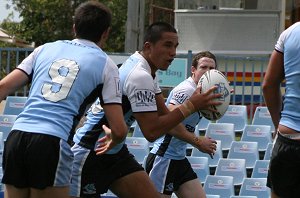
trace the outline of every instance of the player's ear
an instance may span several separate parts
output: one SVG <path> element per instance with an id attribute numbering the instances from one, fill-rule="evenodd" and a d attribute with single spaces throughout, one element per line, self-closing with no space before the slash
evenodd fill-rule
<path id="1" fill-rule="evenodd" d="M 191 66 L 191 72 L 193 75 L 196 71 L 198 69 L 193 66 Z"/>

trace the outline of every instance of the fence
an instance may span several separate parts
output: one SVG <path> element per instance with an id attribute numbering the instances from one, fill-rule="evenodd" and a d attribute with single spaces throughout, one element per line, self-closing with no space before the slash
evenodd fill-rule
<path id="1" fill-rule="evenodd" d="M 269 59 L 269 55 L 258 55 L 254 56 L 236 55 L 217 55 L 217 59 L 218 69 L 224 73 L 230 82 L 231 87 L 235 90 L 231 98 L 231 104 L 240 104 L 248 106 L 248 112 L 249 120 L 251 120 L 256 106 L 260 106 L 264 105 L 264 99 L 262 93 L 261 85 Z M 185 54 L 178 54 L 176 58 L 182 62 L 174 61 L 168 70 L 163 72 L 161 71 L 157 73 L 160 79 L 162 88 L 166 97 L 172 87 L 176 85 L 180 81 L 190 75 L 190 68 L 193 52 L 189 51 Z M 0 48 L 0 63 L 1 79 L 12 70 L 27 56 L 28 56 L 33 49 L 27 48 Z M 119 53 L 109 53 L 109 56 L 118 64 L 124 62 L 131 54 Z M 23 89 L 17 91 L 14 95 L 27 96 L 28 94 L 28 87 L 24 87 Z M 168 85 L 164 85 L 165 80 L 168 76 Z M 173 84 L 169 85 L 171 80 Z M 183 79 L 179 79 L 180 76 Z"/>

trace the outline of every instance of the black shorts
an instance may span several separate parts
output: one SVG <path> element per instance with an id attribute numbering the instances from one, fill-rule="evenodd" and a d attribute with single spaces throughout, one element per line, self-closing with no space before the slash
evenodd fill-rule
<path id="1" fill-rule="evenodd" d="M 149 175 L 159 193 L 162 193 L 166 195 L 171 195 L 175 191 L 177 191 L 182 184 L 188 181 L 192 180 L 197 179 L 197 174 L 193 170 L 189 161 L 185 158 L 181 160 L 175 160 L 169 159 L 150 153 L 147 158 L 146 163 L 146 171 Z"/>
<path id="2" fill-rule="evenodd" d="M 275 194 L 282 198 L 300 198 L 300 141 L 294 140 L 284 137 L 278 133 L 278 136 L 273 148 L 271 159 L 269 167 L 267 186 L 270 187 Z"/>
<path id="3" fill-rule="evenodd" d="M 137 171 L 144 171 L 143 167 L 135 160 L 133 155 L 129 153 L 126 145 L 124 144 L 122 148 L 118 153 L 114 154 L 106 154 L 97 156 L 95 152 L 75 144 L 72 148 L 74 155 L 74 159 L 72 176 L 71 185 L 71 191 L 70 195 L 80 197 L 78 196 L 89 197 L 98 197 L 102 194 L 107 192 L 111 184 L 118 179 Z"/>
<path id="4" fill-rule="evenodd" d="M 5 144 L 3 158 L 3 169 L 4 173 L 2 181 L 5 184 L 9 184 L 19 188 L 29 188 L 44 189 L 47 187 L 61 187 L 70 185 L 71 171 L 73 156 L 70 146 L 66 141 L 54 136 L 44 134 L 25 132 L 16 130 L 10 131 L 10 133 Z"/>

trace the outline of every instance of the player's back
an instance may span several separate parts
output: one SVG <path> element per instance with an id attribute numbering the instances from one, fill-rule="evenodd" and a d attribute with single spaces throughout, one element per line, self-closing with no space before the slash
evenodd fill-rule
<path id="1" fill-rule="evenodd" d="M 30 93 L 23 112 L 18 117 L 13 128 L 25 131 L 35 132 L 54 135 L 66 140 L 73 124 L 74 117 L 79 117 L 84 111 L 87 104 L 93 102 L 102 90 L 102 85 L 105 74 L 105 70 L 110 61 L 105 53 L 93 43 L 87 41 L 78 40 L 74 41 L 59 41 L 52 43 L 45 44 L 40 50 L 34 60 L 32 71 L 33 75 Z"/>

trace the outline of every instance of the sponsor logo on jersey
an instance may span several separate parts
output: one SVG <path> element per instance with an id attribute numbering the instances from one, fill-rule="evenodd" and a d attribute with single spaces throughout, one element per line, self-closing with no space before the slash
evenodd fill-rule
<path id="1" fill-rule="evenodd" d="M 155 93 L 153 91 L 149 90 L 136 90 L 135 92 L 136 102 L 136 106 L 152 106 L 156 105 L 155 97 Z"/>
<path id="2" fill-rule="evenodd" d="M 185 125 L 185 126 L 187 130 L 187 131 L 192 132 L 196 131 L 195 130 L 195 127 L 192 126 L 188 124 Z"/>
<path id="3" fill-rule="evenodd" d="M 187 99 L 188 99 L 189 96 L 183 93 L 175 93 L 173 97 L 175 101 L 176 101 L 180 104 L 181 104 Z"/>

